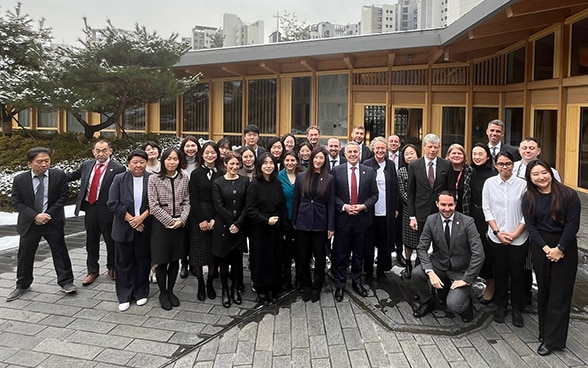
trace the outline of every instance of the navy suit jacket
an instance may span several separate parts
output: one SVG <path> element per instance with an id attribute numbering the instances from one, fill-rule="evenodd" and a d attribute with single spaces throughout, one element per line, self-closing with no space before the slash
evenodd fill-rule
<path id="1" fill-rule="evenodd" d="M 333 175 L 328 175 L 329 184 L 328 188 L 328 192 L 326 196 L 312 195 L 309 193 L 301 193 L 302 185 L 306 172 L 302 172 L 297 174 L 294 188 L 293 199 L 292 223 L 297 230 L 306 231 L 320 231 L 335 230 L 335 185 Z"/>
<path id="2" fill-rule="evenodd" d="M 437 196 L 442 191 L 448 189 L 448 177 L 449 173 L 452 168 L 450 162 L 442 158 L 438 157 L 436 167 L 435 181 L 432 190 L 428 181 L 428 171 L 425 165 L 425 158 L 421 157 L 411 163 L 408 167 L 408 197 L 407 201 L 408 207 L 408 216 L 415 216 L 419 223 L 424 223 L 430 214 L 438 212 L 436 205 Z"/>
<path id="3" fill-rule="evenodd" d="M 453 272 L 457 277 L 454 279 L 461 279 L 471 284 L 474 282 L 483 264 L 485 256 L 482 243 L 473 218 L 455 211 L 451 227 L 450 244 L 447 244 L 444 233 L 443 222 L 441 214 L 437 213 L 431 215 L 427 218 L 417 249 L 417 253 L 422 266 L 423 270 L 438 270 L 448 272 Z M 433 243 L 433 251 L 429 256 L 428 252 L 431 242 Z"/>
<path id="4" fill-rule="evenodd" d="M 117 174 L 114 179 L 109 191 L 109 198 L 107 203 L 108 207 L 114 216 L 111 235 L 113 240 L 120 242 L 128 242 L 133 241 L 135 231 L 125 219 L 126 212 L 136 217 L 148 209 L 148 178 L 151 173 L 145 172 L 143 176 L 143 186 L 140 213 L 135 213 L 134 190 L 134 182 L 132 174 L 126 170 L 126 172 Z M 144 223 L 146 230 L 151 220 L 151 216 L 148 216 Z"/>
<path id="5" fill-rule="evenodd" d="M 16 176 L 13 181 L 11 200 L 14 208 L 19 213 L 16 227 L 17 231 L 20 235 L 26 234 L 32 225 L 38 212 L 35 208 L 35 195 L 31 171 L 27 171 Z M 48 201 L 46 213 L 51 214 L 51 220 L 47 223 L 57 228 L 63 228 L 65 224 L 64 206 L 69 196 L 69 189 L 66 175 L 62 170 L 56 169 L 48 169 Z"/>
<path id="6" fill-rule="evenodd" d="M 69 181 L 73 181 L 81 179 L 78 195 L 76 199 L 75 215 L 78 216 L 79 212 L 82 208 L 82 203 L 86 197 L 89 185 L 89 180 L 96 161 L 97 160 L 87 160 L 76 170 L 73 172 L 68 174 Z M 127 169 L 122 165 L 111 158 L 103 176 L 96 204 L 107 205 L 109 189 L 114 179 L 115 175 L 123 172 Z"/>
<path id="7" fill-rule="evenodd" d="M 353 215 L 358 217 L 359 225 L 366 229 L 371 225 L 374 211 L 374 205 L 378 198 L 378 191 L 376 181 L 376 173 L 372 168 L 358 163 L 359 173 L 359 181 L 358 204 L 365 204 L 366 210 L 361 212 L 357 215 Z M 347 212 L 343 210 L 343 206 L 350 203 L 348 172 L 347 172 L 349 163 L 337 166 L 333 169 L 332 174 L 335 180 L 335 195 L 336 223 L 336 227 L 340 228 L 345 226 L 351 216 Z"/>

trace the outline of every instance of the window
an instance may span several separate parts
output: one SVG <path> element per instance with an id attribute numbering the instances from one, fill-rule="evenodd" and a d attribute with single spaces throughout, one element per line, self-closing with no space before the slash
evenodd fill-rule
<path id="1" fill-rule="evenodd" d="M 125 130 L 138 130 L 145 131 L 146 125 L 146 112 L 145 105 L 138 107 L 134 108 L 126 109 L 123 115 L 123 126 Z"/>
<path id="2" fill-rule="evenodd" d="M 58 112 L 44 109 L 39 109 L 38 116 L 38 127 L 41 128 L 57 128 L 58 116 Z"/>
<path id="3" fill-rule="evenodd" d="M 580 141 L 578 166 L 578 186 L 582 188 L 588 189 L 588 107 L 582 107 L 580 115 Z"/>
<path id="4" fill-rule="evenodd" d="M 396 108 L 394 112 L 394 134 L 399 136 L 403 144 L 411 143 L 419 147 L 421 146 L 423 113 L 423 109 L 419 108 Z"/>
<path id="5" fill-rule="evenodd" d="M 588 74 L 588 41 L 585 36 L 588 32 L 588 18 L 586 18 L 573 24 L 571 32 L 572 32 L 571 59 L 570 75 L 573 76 Z"/>
<path id="6" fill-rule="evenodd" d="M 505 125 L 504 140 L 505 144 L 519 147 L 518 146 L 522 140 L 523 124 L 523 116 L 524 108 L 506 108 L 504 121 Z"/>
<path id="7" fill-rule="evenodd" d="M 454 143 L 458 143 L 464 146 L 465 122 L 465 107 L 443 107 L 442 112 L 442 135 L 441 139 L 442 143 L 442 156 L 444 156 L 450 145 Z"/>
<path id="8" fill-rule="evenodd" d="M 311 93 L 311 77 L 292 77 L 292 90 L 291 113 L 291 130 L 293 134 L 304 134 L 306 129 L 311 125 L 310 115 Z"/>
<path id="9" fill-rule="evenodd" d="M 18 116 L 16 118 L 19 124 L 25 127 L 30 127 L 31 125 L 31 116 L 30 111 L 29 109 L 25 109 L 23 110 L 18 112 Z"/>
<path id="10" fill-rule="evenodd" d="M 472 126 L 472 130 L 471 134 L 472 138 L 471 142 L 474 144 L 479 142 L 486 143 L 488 140 L 486 132 L 487 127 L 489 122 L 495 119 L 498 119 L 499 112 L 499 108 L 485 107 L 473 107 Z"/>
<path id="11" fill-rule="evenodd" d="M 318 125 L 321 130 L 321 135 L 326 136 L 347 136 L 348 132 L 348 108 L 349 74 L 340 74 L 338 75 L 326 75 L 318 77 Z"/>
<path id="12" fill-rule="evenodd" d="M 188 91 L 183 94 L 183 112 L 182 131 L 195 132 L 205 132 L 209 130 L 209 83 L 199 83 Z"/>
<path id="13" fill-rule="evenodd" d="M 66 128 L 67 132 L 73 132 L 82 133 L 84 132 L 84 128 L 78 121 L 71 112 L 67 111 L 66 124 Z M 83 119 L 85 116 L 85 112 L 81 111 L 80 114 Z"/>
<path id="14" fill-rule="evenodd" d="M 511 83 L 519 83 L 524 82 L 525 74 L 525 56 L 526 48 L 522 47 L 507 54 L 506 60 L 507 64 L 507 71 L 506 82 L 510 84 Z"/>
<path id="15" fill-rule="evenodd" d="M 555 166 L 557 143 L 557 110 L 535 110 L 534 121 L 534 138 L 538 141 L 541 148 L 541 157 L 551 164 L 553 166 Z"/>
<path id="16" fill-rule="evenodd" d="M 554 43 L 555 37 L 554 33 L 549 35 L 535 41 L 534 60 L 534 80 L 544 80 L 553 78 L 554 70 Z"/>
<path id="17" fill-rule="evenodd" d="M 252 80 L 248 81 L 248 124 L 256 124 L 259 128 L 261 134 L 276 134 L 276 79 L 261 79 L 259 80 Z"/>
<path id="18" fill-rule="evenodd" d="M 173 98 L 168 98 L 160 100 L 160 114 L 159 118 L 160 126 L 160 131 L 168 131 L 175 132 L 177 128 L 176 99 L 175 97 Z"/>

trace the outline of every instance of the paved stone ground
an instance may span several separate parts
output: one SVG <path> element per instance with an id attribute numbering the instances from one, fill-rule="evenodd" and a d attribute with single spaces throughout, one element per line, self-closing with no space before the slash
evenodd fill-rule
<path id="1" fill-rule="evenodd" d="M 92 286 L 82 287 L 80 282 L 85 275 L 85 259 L 83 223 L 82 219 L 70 219 L 66 228 L 67 241 L 79 290 L 77 294 L 66 296 L 59 292 L 47 246 L 42 244 L 39 249 L 35 266 L 35 280 L 30 291 L 20 299 L 10 303 L 4 302 L 5 296 L 14 288 L 16 249 L 0 253 L 0 367 L 107 367 L 118 366 L 151 367 L 372 367 L 575 367 L 588 366 L 588 267 L 585 254 L 581 263 L 574 297 L 573 314 L 566 350 L 547 357 L 537 356 L 537 317 L 532 307 L 524 314 L 525 328 L 515 328 L 510 322 L 495 324 L 490 317 L 493 307 L 476 304 L 476 318 L 467 325 L 439 310 L 420 320 L 412 318 L 412 294 L 408 286 L 393 273 L 389 274 L 390 283 L 371 285 L 370 297 L 361 298 L 351 293 L 340 304 L 334 301 L 332 284 L 326 282 L 319 303 L 304 303 L 296 291 L 284 295 L 277 304 L 267 307 L 259 306 L 248 284 L 243 304 L 226 309 L 221 306 L 220 297 L 200 303 L 195 297 L 196 281 L 194 277 L 179 281 L 176 287 L 182 305 L 168 312 L 159 308 L 157 288 L 153 285 L 148 303 L 142 307 L 134 305 L 124 313 L 118 311 L 113 282 L 103 273 Z M 579 240 L 587 244 L 588 220 L 584 217 Z M 15 235 L 14 227 L 0 225 L 0 237 Z M 588 196 L 582 196 L 583 203 L 588 207 Z M 216 279 L 217 292 L 221 286 Z"/>

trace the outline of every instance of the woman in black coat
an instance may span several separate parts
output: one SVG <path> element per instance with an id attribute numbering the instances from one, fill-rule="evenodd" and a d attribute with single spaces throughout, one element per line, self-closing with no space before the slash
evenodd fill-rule
<path id="1" fill-rule="evenodd" d="M 287 216 L 284 196 L 281 185 L 277 178 L 276 166 L 273 158 L 269 152 L 263 152 L 257 160 L 256 167 L 256 174 L 247 191 L 247 201 L 246 210 L 250 228 L 249 235 L 251 279 L 258 293 L 259 300 L 266 305 L 277 300 L 281 281 L 281 269 L 283 238 L 281 228 L 282 222 Z"/>
<path id="2" fill-rule="evenodd" d="M 242 262 L 243 252 L 247 250 L 246 235 L 244 230 L 246 217 L 245 205 L 247 189 L 249 185 L 249 178 L 238 175 L 241 164 L 241 154 L 230 151 L 225 153 L 224 163 L 227 173 L 213 181 L 212 195 L 216 221 L 212 236 L 212 252 L 220 263 L 220 273 L 222 288 L 222 303 L 224 307 L 229 308 L 232 300 L 235 304 L 241 304 L 242 300 L 238 286 L 242 283 Z M 231 276 L 230 297 L 228 281 Z M 231 270 L 229 275 L 229 266 Z"/>
<path id="3" fill-rule="evenodd" d="M 294 188 L 292 212 L 292 223 L 297 231 L 298 237 L 296 264 L 300 269 L 303 292 L 303 300 L 315 302 L 319 300 L 322 286 L 325 278 L 326 252 L 325 241 L 333 236 L 335 227 L 335 183 L 326 163 L 328 152 L 323 147 L 318 147 L 313 150 L 309 160 L 309 167 L 307 171 L 297 174 Z M 310 261 L 313 255 L 315 259 L 314 282 L 311 282 Z"/>

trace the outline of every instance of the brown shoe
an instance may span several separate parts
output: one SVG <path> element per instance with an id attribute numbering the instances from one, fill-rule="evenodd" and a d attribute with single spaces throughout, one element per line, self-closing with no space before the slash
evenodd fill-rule
<path id="1" fill-rule="evenodd" d="M 115 280 L 115 274 L 113 269 L 108 269 L 108 276 L 113 280 Z"/>
<path id="2" fill-rule="evenodd" d="M 87 286 L 92 284 L 96 279 L 99 275 L 99 273 L 90 273 L 83 279 L 82 284 L 83 286 Z"/>

